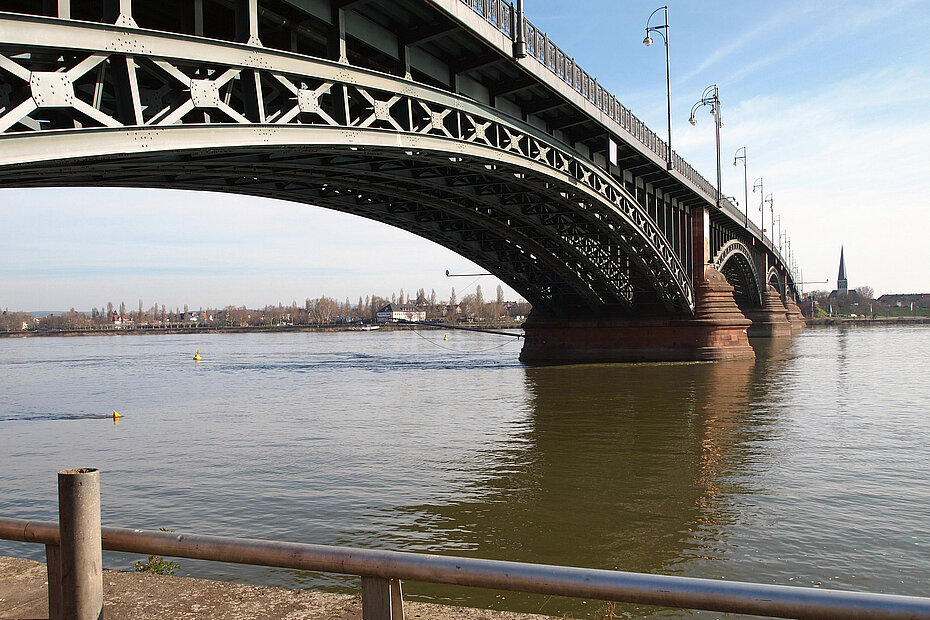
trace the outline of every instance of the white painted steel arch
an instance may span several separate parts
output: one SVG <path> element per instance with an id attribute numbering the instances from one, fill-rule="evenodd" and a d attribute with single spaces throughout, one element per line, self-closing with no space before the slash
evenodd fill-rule
<path id="1" fill-rule="evenodd" d="M 443 244 L 490 269 L 539 306 L 556 308 L 565 301 L 591 311 L 606 308 L 635 310 L 644 303 L 662 304 L 666 312 L 687 313 L 694 311 L 694 291 L 676 250 L 625 188 L 583 156 L 528 125 L 469 99 L 414 82 L 335 62 L 237 44 L 120 27 L 0 15 L 0 81 L 8 102 L 0 111 L 0 186 L 99 185 L 201 189 L 268 196 L 334 208 L 390 223 Z M 340 186 L 334 195 L 326 170 Z"/>

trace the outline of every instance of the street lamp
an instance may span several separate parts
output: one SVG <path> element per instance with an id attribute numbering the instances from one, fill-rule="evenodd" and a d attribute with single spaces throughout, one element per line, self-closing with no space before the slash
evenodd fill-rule
<path id="1" fill-rule="evenodd" d="M 748 215 L 748 189 L 747 166 L 747 150 L 745 146 L 739 148 L 734 155 L 733 165 L 737 166 L 738 159 L 742 161 L 744 168 L 744 194 L 745 200 L 744 204 L 745 210 L 745 224 L 747 228 L 749 224 Z M 740 155 L 740 151 L 742 151 L 742 155 Z"/>
<path id="2" fill-rule="evenodd" d="M 764 234 L 765 230 L 764 223 L 764 202 L 762 199 L 764 192 L 763 182 L 763 178 L 759 177 L 754 183 L 753 192 L 754 194 L 758 188 L 760 195 L 760 206 L 759 208 L 761 215 L 760 229 L 762 233 L 762 240 L 764 245 Z"/>
<path id="3" fill-rule="evenodd" d="M 717 181 L 716 204 L 717 208 L 720 209 L 721 189 L 721 166 L 720 143 L 720 128 L 722 125 L 721 106 L 719 98 L 719 91 L 715 84 L 706 88 L 702 94 L 701 100 L 695 103 L 692 107 L 689 121 L 692 125 L 696 125 L 695 113 L 697 109 L 703 106 L 710 106 L 710 113 L 715 116 L 716 161 L 717 163 Z"/>
<path id="4" fill-rule="evenodd" d="M 667 156 L 667 170 L 673 170 L 672 151 L 672 127 L 670 83 L 669 40 L 668 7 L 664 6 L 652 12 L 647 20 L 646 27 L 646 36 L 643 41 L 643 44 L 648 47 L 654 42 L 649 33 L 655 32 L 663 37 L 665 47 L 666 61 L 667 109 L 667 118 L 668 136 L 667 145 L 668 149 Z M 650 26 L 650 21 L 659 11 L 663 11 L 664 15 L 665 23 L 661 25 Z"/>
<path id="5" fill-rule="evenodd" d="M 773 196 L 770 192 L 764 199 L 763 203 L 769 205 L 770 209 L 770 221 L 772 222 L 772 226 L 773 230 L 771 231 L 770 238 L 774 248 L 774 241 L 775 237 L 774 232 L 774 217 Z"/>

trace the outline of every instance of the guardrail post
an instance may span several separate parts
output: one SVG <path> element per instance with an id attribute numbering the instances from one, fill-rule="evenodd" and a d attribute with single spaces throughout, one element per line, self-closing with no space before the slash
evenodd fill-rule
<path id="1" fill-rule="evenodd" d="M 48 544 L 46 547 L 46 557 L 48 588 L 48 598 L 49 620 L 63 620 L 61 601 L 61 565 L 60 546 Z"/>
<path id="2" fill-rule="evenodd" d="M 397 579 L 390 579 L 375 577 L 362 576 L 361 580 L 362 588 L 362 606 L 363 620 L 404 620 L 401 581 Z"/>
<path id="3" fill-rule="evenodd" d="M 99 473 L 98 469 L 84 468 L 58 472 L 59 498 L 61 609 L 62 617 L 77 620 L 102 620 L 103 613 L 102 544 L 101 538 Z"/>

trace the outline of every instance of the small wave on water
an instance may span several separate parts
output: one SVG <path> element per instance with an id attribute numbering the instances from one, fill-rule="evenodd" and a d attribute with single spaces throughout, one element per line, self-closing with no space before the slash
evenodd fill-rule
<path id="1" fill-rule="evenodd" d="M 4 422 L 21 421 L 64 421 L 87 420 L 114 420 L 113 413 L 78 413 L 56 412 L 15 412 L 5 411 L 0 413 L 0 421 Z"/>
<path id="2" fill-rule="evenodd" d="M 475 370 L 493 368 L 514 368 L 523 366 L 516 357 L 469 353 L 461 356 L 429 354 L 405 355 L 387 354 L 377 355 L 352 352 L 335 354 L 331 352 L 319 353 L 310 352 L 285 358 L 271 356 L 238 360 L 231 359 L 206 363 L 200 367 L 227 373 L 274 373 L 341 372 L 346 370 L 385 373 L 416 370 L 421 371 Z"/>

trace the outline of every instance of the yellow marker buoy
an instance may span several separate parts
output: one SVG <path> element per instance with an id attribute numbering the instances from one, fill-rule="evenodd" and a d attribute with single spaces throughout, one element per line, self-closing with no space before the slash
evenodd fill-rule
<path id="1" fill-rule="evenodd" d="M 193 356 L 193 360 L 196 361 L 201 361 L 202 358 L 200 354 L 199 353 L 199 349 L 198 349 L 196 350 L 195 351 L 195 355 Z"/>
<path id="2" fill-rule="evenodd" d="M 444 336 L 443 340 L 446 341 L 448 341 L 448 339 L 447 335 L 444 335 Z"/>
<path id="3" fill-rule="evenodd" d="M 112 416 L 115 421 L 123 416 L 120 414 L 115 410 L 113 410 Z"/>

